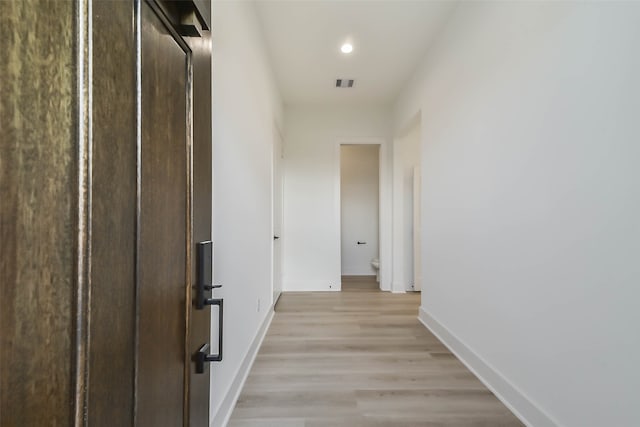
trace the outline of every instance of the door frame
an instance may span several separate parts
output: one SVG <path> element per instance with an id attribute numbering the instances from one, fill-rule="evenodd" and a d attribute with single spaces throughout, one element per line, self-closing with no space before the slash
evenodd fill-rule
<path id="1" fill-rule="evenodd" d="M 379 275 L 380 279 L 379 286 L 382 291 L 391 291 L 391 255 L 392 217 L 391 166 L 390 145 L 384 137 L 339 137 L 334 144 L 334 216 L 333 220 L 335 233 L 334 242 L 335 242 L 334 277 L 333 283 L 337 283 L 335 291 L 341 291 L 341 173 L 340 166 L 342 145 L 379 145 L 379 256 L 380 264 Z"/>

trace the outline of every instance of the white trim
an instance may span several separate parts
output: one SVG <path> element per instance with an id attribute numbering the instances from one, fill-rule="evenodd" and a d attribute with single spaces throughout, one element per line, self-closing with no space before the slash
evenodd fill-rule
<path id="1" fill-rule="evenodd" d="M 381 137 L 340 137 L 336 139 L 334 151 L 334 220 L 337 224 L 336 249 L 337 256 L 334 269 L 337 273 L 338 283 L 341 278 L 341 235 L 340 222 L 341 218 L 340 187 L 340 145 L 379 145 L 379 258 L 380 262 L 379 273 L 379 285 L 381 290 L 388 292 L 391 288 L 391 248 L 391 213 L 387 221 L 387 211 L 391 210 L 392 192 L 388 187 L 390 178 L 391 165 L 389 161 L 388 148 L 389 144 L 385 138 Z"/>
<path id="2" fill-rule="evenodd" d="M 403 282 L 392 281 L 391 292 L 394 293 L 406 293 L 406 289 L 403 283 Z M 396 269 L 394 269 L 394 274 L 396 271 Z"/>
<path id="3" fill-rule="evenodd" d="M 274 316 L 274 311 L 272 306 L 269 313 L 265 318 L 247 352 L 235 375 L 226 395 L 222 401 L 216 413 L 212 415 L 210 422 L 210 427 L 223 427 L 227 425 L 232 414 L 233 410 L 242 390 L 269 327 Z"/>
<path id="4" fill-rule="evenodd" d="M 546 413 L 531 399 L 514 385 L 502 374 L 464 343 L 442 324 L 431 315 L 421 306 L 419 310 L 418 320 L 438 338 L 479 380 L 527 426 L 532 427 L 559 427 L 559 423 Z"/>

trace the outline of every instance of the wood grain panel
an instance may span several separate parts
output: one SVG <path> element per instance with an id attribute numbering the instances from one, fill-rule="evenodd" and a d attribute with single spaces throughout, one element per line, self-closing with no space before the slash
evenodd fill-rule
<path id="1" fill-rule="evenodd" d="M 76 281 L 75 262 L 77 251 L 76 217 L 77 203 L 77 166 L 78 145 L 75 102 L 76 74 L 74 2 L 69 1 L 24 0 L 20 1 L 0 1 L 0 275 L 2 282 L 0 288 L 0 425 L 5 426 L 66 426 L 72 424 L 74 407 L 74 306 Z"/>
<path id="2" fill-rule="evenodd" d="M 343 281 L 342 292 L 304 293 L 282 293 L 272 323 L 232 415 L 229 427 L 266 426 L 417 426 L 522 426 L 521 422 L 433 335 L 416 319 L 420 298 L 420 293 L 394 294 L 380 292 L 374 279 Z"/>
<path id="3" fill-rule="evenodd" d="M 92 277 L 89 367 L 90 377 L 88 395 L 88 420 L 90 426 L 130 426 L 133 422 L 135 331 L 135 227 L 136 211 L 135 46 L 132 22 L 133 18 L 133 2 L 93 0 L 93 129 L 92 258 Z"/>
<path id="4" fill-rule="evenodd" d="M 193 242 L 211 240 L 212 190 L 212 179 L 211 164 L 212 160 L 211 141 L 211 34 L 204 31 L 201 38 L 187 38 L 192 51 L 193 75 Z M 209 400 L 210 378 L 208 374 L 196 374 L 194 365 L 190 363 L 188 367 L 190 378 L 190 426 L 200 426 L 206 424 L 209 418 Z M 192 352 L 210 340 L 210 333 L 212 308 L 206 306 L 204 310 L 195 310 L 191 303 L 190 332 L 188 351 Z M 195 262 L 192 262 L 192 277 L 195 277 Z"/>
<path id="5" fill-rule="evenodd" d="M 184 393 L 186 274 L 187 212 L 187 95 L 187 56 L 148 4 L 142 3 L 142 160 L 140 207 L 139 278 L 139 336 L 137 414 L 137 425 L 160 427 L 175 427 L 183 424 L 183 399 Z"/>

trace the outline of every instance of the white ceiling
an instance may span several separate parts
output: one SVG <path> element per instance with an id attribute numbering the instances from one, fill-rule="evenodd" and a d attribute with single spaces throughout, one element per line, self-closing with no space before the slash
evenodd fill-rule
<path id="1" fill-rule="evenodd" d="M 294 0 L 287 1 L 263 0 L 255 3 L 276 77 L 285 102 L 290 105 L 309 104 L 379 104 L 392 102 L 423 58 L 431 41 L 455 5 L 453 1 L 359 0 L 310 1 Z M 336 78 L 355 78 L 354 88 L 349 89 L 335 88 Z M 349 56 L 340 52 L 340 47 L 347 40 L 354 45 L 354 50 Z"/>

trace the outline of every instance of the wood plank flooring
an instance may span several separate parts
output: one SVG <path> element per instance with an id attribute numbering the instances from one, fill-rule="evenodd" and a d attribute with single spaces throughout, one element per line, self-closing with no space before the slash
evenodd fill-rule
<path id="1" fill-rule="evenodd" d="M 519 426 L 523 425 L 448 349 L 417 320 L 420 293 L 394 294 L 378 291 L 376 281 L 351 279 L 343 282 L 343 292 L 293 293 L 282 294 L 272 323 L 232 415 L 229 426 L 236 427 L 256 426 L 260 427 L 403 426 Z"/>

